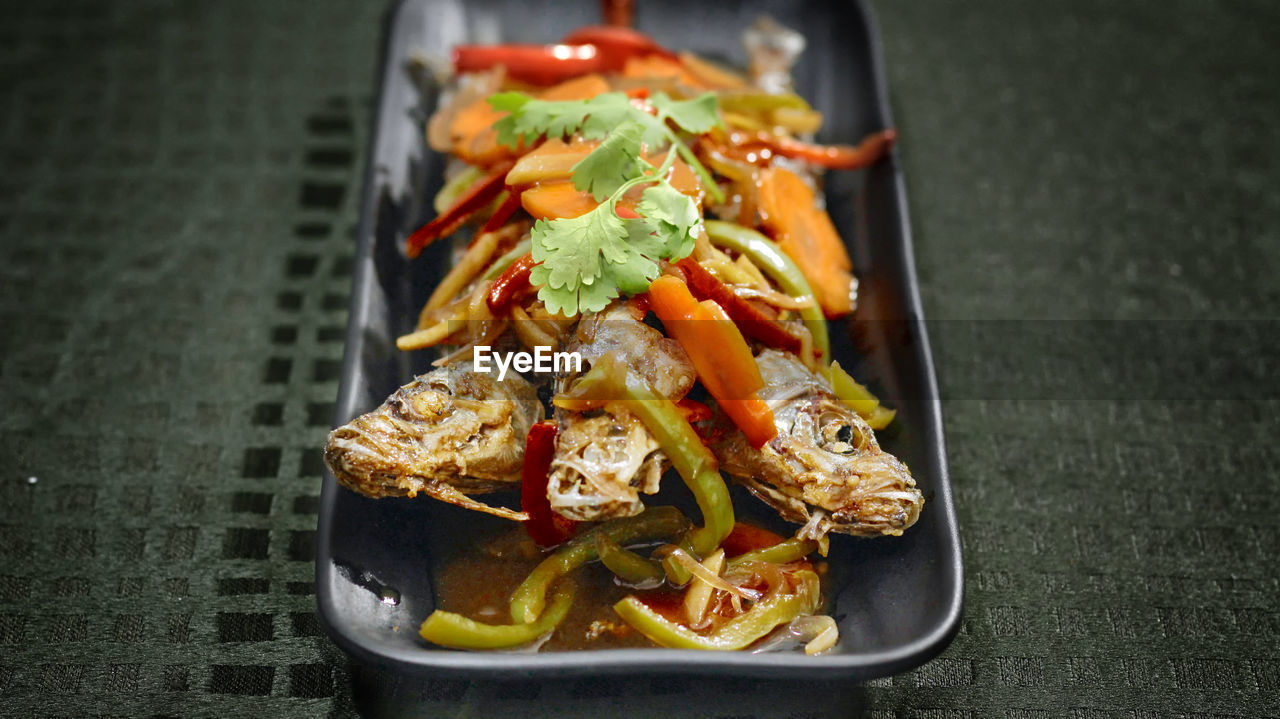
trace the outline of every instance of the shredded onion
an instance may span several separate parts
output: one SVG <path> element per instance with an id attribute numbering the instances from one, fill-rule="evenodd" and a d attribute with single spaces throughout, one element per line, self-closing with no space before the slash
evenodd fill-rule
<path id="1" fill-rule="evenodd" d="M 773 290 L 763 290 L 752 287 L 733 287 L 734 294 L 745 299 L 759 299 L 769 304 L 782 309 L 798 310 L 813 306 L 815 302 L 812 296 L 795 297 Z"/>
<path id="2" fill-rule="evenodd" d="M 728 593 L 732 596 L 753 601 L 757 600 L 762 596 L 759 592 L 736 586 L 728 582 L 709 570 L 682 549 L 677 547 L 671 551 L 670 556 L 679 564 L 695 576 L 715 588 Z"/>
<path id="3" fill-rule="evenodd" d="M 805 654 L 812 655 L 825 651 L 833 647 L 839 637 L 838 625 L 832 617 L 825 615 L 811 615 L 797 618 L 791 622 L 790 627 L 792 631 L 800 635 L 802 639 L 808 640 L 805 646 Z"/>

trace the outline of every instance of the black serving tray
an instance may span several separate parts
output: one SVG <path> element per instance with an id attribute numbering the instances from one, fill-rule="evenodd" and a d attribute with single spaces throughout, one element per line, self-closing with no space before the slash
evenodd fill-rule
<path id="1" fill-rule="evenodd" d="M 850 246 L 863 285 L 857 321 L 832 327 L 834 356 L 872 386 L 900 414 L 881 442 L 908 463 L 928 501 L 917 524 L 901 537 L 864 540 L 832 535 L 827 609 L 840 623 L 841 643 L 828 655 L 636 649 L 527 653 L 474 653 L 433 648 L 418 637 L 417 626 L 434 609 L 433 562 L 452 538 L 489 519 L 428 498 L 371 500 L 342 489 L 326 474 L 322 491 L 317 548 L 317 600 L 323 624 L 334 641 L 360 661 L 395 670 L 486 679 L 665 672 L 782 678 L 869 678 L 899 672 L 927 661 L 945 647 L 959 627 L 962 604 L 961 550 L 948 479 L 936 382 L 920 308 L 901 172 L 896 153 L 863 173 L 830 173 L 826 188 L 831 215 Z M 426 358 L 396 351 L 394 337 L 413 328 L 419 306 L 448 267 L 448 247 L 434 247 L 413 263 L 399 249 L 406 234 L 431 216 L 426 200 L 439 188 L 444 159 L 426 148 L 422 122 L 436 100 L 431 89 L 418 86 L 404 68 L 412 53 L 446 58 L 452 45 L 465 42 L 552 42 L 576 26 L 598 22 L 598 3 L 560 4 L 490 0 L 404 0 L 389 15 L 379 97 L 365 181 L 346 348 L 334 422 L 339 425 L 372 408 L 426 365 Z M 796 70 L 797 90 L 827 116 L 820 140 L 849 143 L 891 124 L 876 34 L 868 8 L 858 3 L 791 0 L 753 0 L 732 4 L 645 0 L 639 4 L 637 26 L 666 45 L 745 64 L 738 36 L 762 12 L 805 34 L 809 46 Z M 735 490 L 738 513 L 780 524 L 759 502 Z"/>

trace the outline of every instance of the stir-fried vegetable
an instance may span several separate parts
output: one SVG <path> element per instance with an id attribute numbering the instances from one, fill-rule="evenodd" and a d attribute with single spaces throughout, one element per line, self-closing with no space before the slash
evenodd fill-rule
<path id="1" fill-rule="evenodd" d="M 487 302 L 491 311 L 496 315 L 502 314 L 519 295 L 531 289 L 529 278 L 535 263 L 530 253 L 526 253 L 514 261 L 493 283 L 489 291 Z"/>
<path id="2" fill-rule="evenodd" d="M 502 164 L 466 190 L 448 210 L 410 235 L 407 241 L 407 253 L 409 257 L 415 257 L 427 246 L 437 239 L 454 233 L 470 219 L 489 205 L 502 192 L 505 176 L 511 165 Z"/>
<path id="3" fill-rule="evenodd" d="M 542 615 L 548 591 L 556 581 L 597 557 L 598 546 L 594 537 L 601 532 L 616 544 L 673 539 L 688 527 L 688 521 L 680 511 L 673 507 L 660 506 L 650 508 L 638 516 L 606 522 L 576 536 L 541 562 L 512 594 L 510 605 L 512 619 L 518 623 L 532 622 Z"/>
<path id="4" fill-rule="evenodd" d="M 548 473 L 554 454 L 554 447 L 557 430 L 555 423 L 539 422 L 531 426 L 526 442 L 521 487 L 521 509 L 529 516 L 523 525 L 531 538 L 539 545 L 545 547 L 557 545 L 571 536 L 577 523 L 552 511 L 547 495 Z"/>
<path id="5" fill-rule="evenodd" d="M 864 419 L 872 429 L 879 430 L 888 426 L 896 415 L 896 411 L 883 406 L 875 395 L 855 380 L 837 362 L 833 362 L 830 369 L 830 378 L 834 392 L 839 397 Z"/>
<path id="6" fill-rule="evenodd" d="M 839 145 L 819 145 L 807 143 L 785 136 L 766 132 L 758 132 L 751 136 L 736 139 L 735 146 L 740 152 L 749 153 L 760 148 L 766 148 L 773 154 L 799 159 L 831 169 L 848 170 L 869 166 L 888 153 L 896 140 L 896 130 L 889 129 L 869 134 L 857 146 Z"/>
<path id="7" fill-rule="evenodd" d="M 780 592 L 760 600 L 742 614 L 730 620 L 717 630 L 707 635 L 700 634 L 686 626 L 672 622 L 633 596 L 624 599 L 614 605 L 615 611 L 630 625 L 655 642 L 665 647 L 710 650 L 734 650 L 744 648 L 767 634 L 776 627 L 804 614 L 813 612 L 817 608 L 819 599 L 819 581 L 816 574 L 807 570 L 799 570 L 793 574 L 799 585 L 793 593 Z"/>
<path id="8" fill-rule="evenodd" d="M 698 263 L 686 257 L 676 264 L 685 275 L 690 290 L 699 298 L 713 301 L 724 309 L 745 336 L 771 346 L 796 354 L 800 354 L 803 344 L 802 339 L 773 318 L 766 315 L 731 289 Z"/>
<path id="9" fill-rule="evenodd" d="M 755 231 L 737 224 L 721 221 L 709 220 L 704 222 L 704 226 L 712 243 L 745 255 L 788 293 L 797 297 L 813 297 L 813 291 L 799 267 L 772 242 L 766 237 Z M 824 358 L 829 357 L 829 341 L 826 323 L 821 310 L 814 305 L 797 311 L 814 338 L 814 351 Z"/>
<path id="10" fill-rule="evenodd" d="M 801 268 L 826 316 L 832 319 L 852 312 L 852 264 L 844 245 L 827 212 L 818 206 L 815 191 L 791 170 L 775 166 L 760 171 L 759 207 L 765 224 L 782 250 Z"/>
<path id="11" fill-rule="evenodd" d="M 571 582 L 565 581 L 556 589 L 549 607 L 537 617 L 528 622 L 508 625 L 492 625 L 476 621 L 456 613 L 439 610 L 434 611 L 421 625 L 419 632 L 423 639 L 441 646 L 464 649 L 500 649 L 516 647 L 532 643 L 555 629 L 566 617 L 572 604 L 574 589 Z"/>
<path id="12" fill-rule="evenodd" d="M 605 533 L 596 533 L 595 538 L 597 545 L 596 549 L 601 563 L 618 577 L 629 584 L 636 586 L 658 586 L 666 577 L 659 563 L 622 547 Z"/>
<path id="13" fill-rule="evenodd" d="M 737 327 L 718 305 L 710 301 L 697 302 L 683 281 L 669 275 L 655 280 L 649 287 L 650 306 L 663 322 L 669 334 L 680 342 L 697 369 L 700 380 L 720 406 L 755 447 L 762 446 L 777 433 L 771 410 L 756 394 L 765 384 L 749 347 Z"/>
<path id="14" fill-rule="evenodd" d="M 801 559 L 819 549 L 819 543 L 813 540 L 804 540 L 793 537 L 770 546 L 750 551 L 734 557 L 729 560 L 730 566 L 739 566 L 751 562 L 766 562 L 776 564 L 784 564 Z"/>

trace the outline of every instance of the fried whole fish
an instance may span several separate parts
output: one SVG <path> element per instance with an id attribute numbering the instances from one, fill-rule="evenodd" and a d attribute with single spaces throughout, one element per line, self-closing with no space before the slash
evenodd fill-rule
<path id="1" fill-rule="evenodd" d="M 419 492 L 467 508 L 517 520 L 526 519 L 523 513 L 486 505 L 466 495 L 520 486 L 525 440 L 531 426 L 545 416 L 533 385 L 512 372 L 500 383 L 495 374 L 475 372 L 470 362 L 461 362 L 421 375 L 392 394 L 380 407 L 329 433 L 324 454 L 325 462 L 341 485 L 370 497 L 416 496 Z"/>
<path id="2" fill-rule="evenodd" d="M 584 413 L 557 409 L 554 415 L 559 427 L 548 485 L 548 500 L 556 513 L 583 522 L 639 514 L 644 507 L 639 495 L 656 493 L 668 460 L 655 439 L 637 417 L 619 405 L 611 405 Z M 664 396 L 684 396 L 697 378 L 693 366 L 679 343 L 639 321 L 625 303 L 615 303 L 604 311 L 582 321 L 568 347 L 590 363 L 611 352 Z M 562 391 L 574 378 L 562 377 L 559 384 Z"/>
<path id="3" fill-rule="evenodd" d="M 722 431 L 711 446 L 725 471 L 788 520 L 805 524 L 796 535 L 802 538 L 818 539 L 830 531 L 860 536 L 899 535 L 918 519 L 924 500 L 906 465 L 880 448 L 871 428 L 850 408 L 834 395 L 829 385 L 792 354 L 766 349 L 756 358 L 766 384 L 759 394 L 773 409 L 778 434 L 761 449 L 753 449 L 740 431 Z M 729 422 L 718 413 L 717 423 Z"/>

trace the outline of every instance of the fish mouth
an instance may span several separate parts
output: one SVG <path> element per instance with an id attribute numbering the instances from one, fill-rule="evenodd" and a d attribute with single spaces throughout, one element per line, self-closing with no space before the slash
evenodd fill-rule
<path id="1" fill-rule="evenodd" d="M 899 536 L 917 521 L 923 504 L 923 499 L 913 483 L 900 489 L 886 487 L 879 490 L 859 491 L 856 499 L 850 498 L 840 502 L 814 500 L 813 482 L 799 487 L 773 485 L 752 477 L 734 476 L 735 481 L 759 499 L 776 510 L 784 519 L 803 525 L 795 535 L 802 539 L 819 539 L 830 532 L 866 537 L 883 536 Z M 802 496 L 794 494 L 798 489 Z"/>

